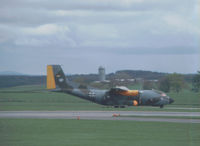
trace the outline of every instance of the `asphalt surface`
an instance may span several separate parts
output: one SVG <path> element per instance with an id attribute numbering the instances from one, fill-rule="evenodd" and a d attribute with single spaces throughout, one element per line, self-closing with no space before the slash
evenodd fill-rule
<path id="1" fill-rule="evenodd" d="M 191 107 L 165 107 L 165 109 L 173 109 L 186 110 L 200 110 L 200 108 L 196 107 L 197 108 L 193 107 L 189 108 Z"/>
<path id="2" fill-rule="evenodd" d="M 22 118 L 43 119 L 82 119 L 103 120 L 119 120 L 140 121 L 147 121 L 166 122 L 187 123 L 200 123 L 200 119 L 192 119 L 192 117 L 200 117 L 200 112 L 172 112 L 142 111 L 0 111 L 0 118 Z M 170 118 L 166 116 L 174 117 Z M 188 117 L 186 118 L 181 118 L 183 117 Z M 158 116 L 162 116 L 162 118 L 160 117 Z"/>

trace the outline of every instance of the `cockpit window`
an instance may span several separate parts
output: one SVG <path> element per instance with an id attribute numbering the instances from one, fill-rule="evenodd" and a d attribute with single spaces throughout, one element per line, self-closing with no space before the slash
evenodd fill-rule
<path id="1" fill-rule="evenodd" d="M 162 93 L 161 96 L 166 96 L 166 94 L 164 93 Z"/>

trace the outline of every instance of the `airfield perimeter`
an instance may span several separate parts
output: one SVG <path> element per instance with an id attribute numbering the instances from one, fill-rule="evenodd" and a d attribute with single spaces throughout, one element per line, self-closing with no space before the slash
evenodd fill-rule
<path id="1" fill-rule="evenodd" d="M 1 111 L 0 114 L 0 118 L 21 118 L 48 119 L 76 119 L 81 120 L 79 119 L 98 120 L 118 120 L 139 121 L 147 121 L 166 122 L 187 123 L 200 123 L 200 119 L 189 119 L 191 118 L 186 119 L 183 117 L 195 117 L 200 118 L 200 112 L 159 112 L 153 111 L 155 112 L 141 111 Z M 178 118 L 167 118 L 170 117 L 181 117 L 180 119 Z M 160 116 L 162 116 L 165 118 L 160 118 Z M 150 117 L 148 118 L 145 117 Z"/>
<path id="2" fill-rule="evenodd" d="M 177 105 L 167 106 L 162 109 L 155 107 L 130 107 L 122 109 L 110 108 L 104 107 L 100 105 L 86 101 L 76 97 L 67 94 L 61 93 L 57 93 L 47 92 L 44 86 L 37 85 L 35 86 L 20 86 L 11 88 L 1 89 L 0 96 L 0 118 L 32 118 L 55 119 L 76 119 L 78 116 L 80 119 L 103 120 L 120 120 L 143 121 L 152 121 L 184 123 L 200 123 L 200 116 L 199 95 L 198 93 L 194 93 L 188 90 L 184 90 L 184 91 L 178 94 L 171 94 L 173 98 L 175 98 Z M 186 102 L 189 105 L 185 105 Z"/>
<path id="3" fill-rule="evenodd" d="M 57 145 L 62 146 L 70 145 L 77 146 L 81 145 L 94 146 L 100 146 L 113 145 L 117 146 L 126 145 L 130 145 L 153 146 L 175 146 L 179 145 L 186 146 L 198 146 L 200 143 L 200 135 L 199 131 L 200 127 L 200 94 L 192 92 L 189 90 L 184 90 L 179 93 L 169 93 L 176 100 L 175 104 L 163 108 L 153 107 L 135 107 L 117 108 L 107 107 L 83 100 L 79 98 L 62 93 L 49 92 L 45 91 L 45 87 L 37 86 L 20 86 L 18 87 L 8 88 L 0 90 L 0 137 L 1 145 L 20 146 L 33 146 L 37 145 L 48 146 L 53 146 Z"/>
<path id="4" fill-rule="evenodd" d="M 194 93 L 188 90 L 184 90 L 184 91 L 178 94 L 171 94 L 173 98 L 175 98 L 177 105 L 173 105 L 167 106 L 162 109 L 155 107 L 137 107 L 117 108 L 109 108 L 93 103 L 81 99 L 67 94 L 62 93 L 58 93 L 46 92 L 45 87 L 35 85 L 37 86 L 20 86 L 11 88 L 1 89 L 0 92 L 0 118 L 32 118 L 55 119 L 76 119 L 78 116 L 80 119 L 103 120 L 114 120 L 149 121 L 176 122 L 177 123 L 200 123 L 200 116 L 199 95 L 198 93 Z"/>

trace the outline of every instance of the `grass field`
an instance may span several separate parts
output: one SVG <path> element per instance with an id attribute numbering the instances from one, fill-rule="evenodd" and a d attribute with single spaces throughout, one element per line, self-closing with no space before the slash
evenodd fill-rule
<path id="1" fill-rule="evenodd" d="M 1 111 L 10 110 L 133 110 L 138 111 L 142 110 L 159 111 L 200 111 L 200 109 L 185 110 L 181 109 L 169 109 L 167 108 L 174 107 L 196 107 L 200 108 L 200 93 L 195 93 L 188 90 L 183 90 L 182 92 L 178 93 L 169 93 L 170 96 L 174 99 L 175 99 L 175 103 L 171 105 L 167 105 L 166 108 L 161 109 L 158 107 L 132 107 L 122 108 L 116 109 L 118 108 L 107 107 L 90 102 L 64 93 L 60 93 L 52 92 L 45 91 L 45 86 L 36 85 L 34 86 L 21 86 L 3 89 L 0 90 L 0 109 Z"/>
<path id="2" fill-rule="evenodd" d="M 33 146 L 37 145 L 46 146 L 78 146 L 83 145 L 90 146 L 97 146 L 112 145 L 117 146 L 122 145 L 151 146 L 175 146 L 179 145 L 184 146 L 196 146 L 200 145 L 200 124 L 182 123 L 152 122 L 117 121 L 91 120 L 45 119 L 0 119 L 0 145 L 5 146 Z M 66 94 L 45 91 L 45 86 L 20 86 L 0 90 L 0 111 L 13 110 L 128 110 L 141 111 L 139 110 L 152 111 L 200 111 L 199 109 L 194 110 L 181 110 L 167 109 L 169 107 L 199 107 L 200 99 L 199 93 L 195 93 L 188 90 L 185 90 L 179 93 L 169 93 L 175 100 L 177 104 L 166 106 L 167 108 L 161 109 L 157 107 L 132 107 L 115 109 L 117 108 L 109 108 Z"/>
<path id="3" fill-rule="evenodd" d="M 200 106 L 200 92 L 196 93 L 189 90 L 182 90 L 182 91 L 178 93 L 174 92 L 170 92 L 168 95 L 174 99 L 175 101 L 174 105 L 179 105 L 194 106 Z"/>
<path id="4" fill-rule="evenodd" d="M 45 146 L 78 146 L 82 145 L 89 146 L 101 146 L 108 145 L 119 146 L 123 145 L 150 146 L 180 146 L 200 146 L 200 124 L 188 124 L 172 123 L 150 122 L 144 122 L 122 121 L 108 121 L 86 120 L 63 120 L 27 119 L 0 119 L 0 142 L 2 146 L 34 146 L 38 145 Z"/>

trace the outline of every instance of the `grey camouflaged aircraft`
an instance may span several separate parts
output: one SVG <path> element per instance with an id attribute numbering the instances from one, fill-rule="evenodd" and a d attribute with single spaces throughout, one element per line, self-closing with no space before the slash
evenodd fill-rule
<path id="1" fill-rule="evenodd" d="M 52 90 L 59 89 L 59 91 L 67 93 L 96 103 L 108 106 L 120 107 L 131 106 L 158 106 L 162 109 L 164 105 L 170 104 L 174 102 L 174 100 L 168 96 L 163 92 L 155 90 L 130 90 L 127 88 L 123 86 L 112 88 L 108 90 L 103 90 L 97 89 L 87 86 L 72 82 L 67 79 L 60 65 L 48 65 L 47 68 L 47 89 L 48 89 Z"/>

